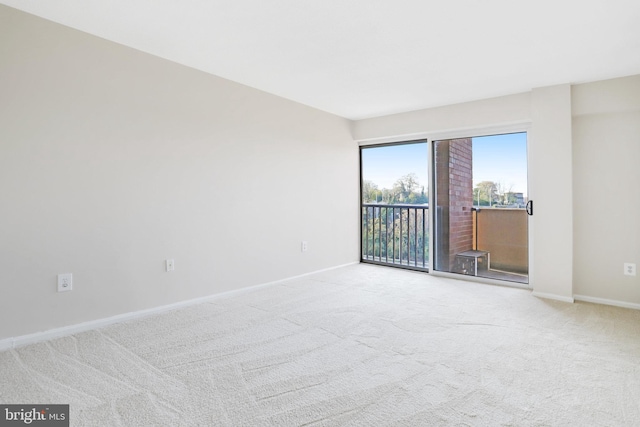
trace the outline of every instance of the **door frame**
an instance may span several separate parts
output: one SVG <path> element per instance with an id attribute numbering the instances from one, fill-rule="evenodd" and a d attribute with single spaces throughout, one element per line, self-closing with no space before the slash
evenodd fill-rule
<path id="1" fill-rule="evenodd" d="M 364 238 L 363 234 L 362 213 L 363 185 L 364 187 L 362 152 L 365 149 L 380 148 L 394 146 L 417 144 L 426 144 L 427 152 L 427 168 L 431 167 L 429 158 L 430 152 L 430 144 L 427 138 L 414 138 L 410 139 L 399 139 L 394 141 L 382 142 L 360 143 L 358 147 L 359 171 L 359 197 L 358 201 L 359 211 L 359 262 L 364 263 L 384 266 L 389 267 L 423 272 L 427 273 L 431 271 L 431 252 L 429 255 L 429 259 L 425 267 L 420 267 L 396 263 L 380 262 L 373 260 L 365 260 L 363 257 L 363 242 Z M 429 230 L 427 234 L 430 240 L 432 238 L 431 229 L 431 224 L 429 224 Z M 430 180 L 430 170 L 427 169 L 428 180 Z M 431 220 L 430 212 L 427 217 L 429 222 Z M 429 181 L 426 188 L 431 188 Z M 431 241 L 428 248 L 431 250 Z M 430 199 L 429 200 L 429 207 L 431 206 Z M 398 205 L 399 208 L 404 205 Z"/>
<path id="2" fill-rule="evenodd" d="M 428 139 L 428 148 L 431 159 L 429 181 L 429 194 L 437 198 L 437 193 L 435 177 L 436 172 L 435 163 L 435 141 L 444 140 L 489 136 L 514 133 L 527 133 L 527 192 L 529 201 L 534 199 L 534 193 L 532 187 L 530 153 L 532 140 L 531 123 L 527 122 L 509 125 L 485 127 L 434 133 Z M 495 285 L 533 290 L 534 277 L 533 270 L 533 238 L 534 216 L 528 216 L 527 232 L 528 256 L 528 283 L 524 284 L 475 276 L 470 276 L 435 270 L 434 265 L 434 256 L 430 256 L 429 263 L 429 273 L 435 276 Z M 435 255 L 435 240 L 434 235 L 437 228 L 435 204 L 434 209 L 430 209 L 430 254 Z"/>

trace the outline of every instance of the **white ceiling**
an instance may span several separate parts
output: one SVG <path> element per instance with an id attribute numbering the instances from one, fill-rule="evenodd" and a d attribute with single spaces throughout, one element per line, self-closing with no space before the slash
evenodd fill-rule
<path id="1" fill-rule="evenodd" d="M 5 4 L 65 25 L 213 74 L 351 119 L 359 119 L 527 91 L 533 88 L 556 84 L 585 82 L 640 73 L 640 0 L 244 0 L 0 0 Z"/>

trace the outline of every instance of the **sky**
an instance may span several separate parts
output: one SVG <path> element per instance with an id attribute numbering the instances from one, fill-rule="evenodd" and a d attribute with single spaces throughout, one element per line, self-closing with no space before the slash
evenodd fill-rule
<path id="1" fill-rule="evenodd" d="M 426 192 L 428 189 L 428 151 L 426 143 L 414 143 L 410 144 L 394 145 L 363 149 L 362 152 L 362 166 L 363 180 L 374 182 L 381 189 L 391 189 L 396 181 L 400 178 L 410 173 L 416 173 L 420 187 L 424 186 Z"/>
<path id="2" fill-rule="evenodd" d="M 513 192 L 520 192 L 527 196 L 527 160 L 526 133 L 516 133 L 473 138 L 473 175 L 474 187 L 480 181 L 491 181 L 502 184 Z M 363 179 L 373 181 L 381 189 L 386 188 L 390 189 L 399 178 L 412 172 L 417 175 L 420 186 L 428 187 L 428 170 L 429 164 L 427 143 L 415 143 L 366 148 L 362 150 L 362 157 Z"/>
<path id="3" fill-rule="evenodd" d="M 520 192 L 527 196 L 527 156 L 526 133 L 517 133 L 473 138 L 473 173 L 474 187 L 478 182 L 491 181 L 505 185 L 507 190 L 511 187 L 511 192 Z"/>

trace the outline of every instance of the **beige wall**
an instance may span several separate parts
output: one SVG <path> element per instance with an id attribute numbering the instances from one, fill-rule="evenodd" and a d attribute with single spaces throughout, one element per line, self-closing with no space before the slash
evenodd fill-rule
<path id="1" fill-rule="evenodd" d="M 640 76 L 623 78 L 574 86 L 572 90 L 573 121 L 574 203 L 574 293 L 578 295 L 640 304 L 640 276 L 623 276 L 623 263 L 628 262 L 640 264 Z"/>
<path id="2" fill-rule="evenodd" d="M 346 120 L 221 79 L 4 7 L 0 5 L 0 193 L 3 207 L 0 225 L 0 339 L 88 321 L 276 280 L 358 260 L 358 151 Z M 56 274 L 74 273 L 74 291 L 56 293 Z M 175 258 L 176 271 L 170 274 L 163 271 L 165 258 Z M 309 252 L 300 252 L 300 241 L 309 241 Z"/>
<path id="3" fill-rule="evenodd" d="M 573 296 L 572 260 L 573 256 L 572 165 L 571 100 L 571 88 L 569 84 L 536 89 L 532 91 L 531 106 L 532 130 L 529 136 L 528 158 L 529 168 L 529 197 L 534 203 L 534 214 L 530 221 L 530 281 L 536 294 L 568 300 L 572 300 Z"/>
<path id="4" fill-rule="evenodd" d="M 354 138 L 362 143 L 367 142 L 375 143 L 390 140 L 421 138 L 428 136 L 432 138 L 461 138 L 469 136 L 469 130 L 475 131 L 484 128 L 519 126 L 523 123 L 530 122 L 531 97 L 530 92 L 512 95 L 416 111 L 357 121 L 353 125 L 353 132 Z"/>

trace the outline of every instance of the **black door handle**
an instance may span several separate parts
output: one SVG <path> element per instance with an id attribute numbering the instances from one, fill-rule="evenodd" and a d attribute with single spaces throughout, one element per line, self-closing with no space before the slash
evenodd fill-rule
<path id="1" fill-rule="evenodd" d="M 534 215 L 533 214 L 533 201 L 531 200 L 529 200 L 526 205 L 526 213 L 530 216 Z"/>

